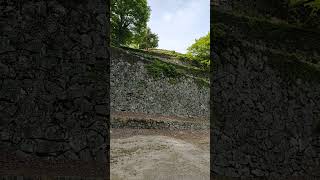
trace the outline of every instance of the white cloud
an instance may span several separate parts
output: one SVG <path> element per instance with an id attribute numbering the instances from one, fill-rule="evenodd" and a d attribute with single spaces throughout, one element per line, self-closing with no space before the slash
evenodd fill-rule
<path id="1" fill-rule="evenodd" d="M 172 14 L 168 13 L 165 13 L 163 16 L 163 20 L 166 22 L 170 22 L 172 19 Z"/>
<path id="2" fill-rule="evenodd" d="M 185 53 L 187 48 L 193 43 L 195 39 L 205 35 L 209 31 L 210 15 L 210 4 L 209 0 L 174 0 L 176 1 L 168 0 L 149 0 L 149 4 L 152 10 L 149 25 L 152 31 L 159 35 L 159 48 L 166 49 L 175 50 L 179 52 Z"/>

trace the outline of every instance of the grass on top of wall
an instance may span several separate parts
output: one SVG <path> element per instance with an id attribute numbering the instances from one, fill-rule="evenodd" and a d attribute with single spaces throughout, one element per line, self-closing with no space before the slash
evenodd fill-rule
<path id="1" fill-rule="evenodd" d="M 299 39 L 304 38 L 304 39 L 312 42 L 316 42 L 319 40 L 320 32 L 316 29 L 310 29 L 306 27 L 295 24 L 289 24 L 288 22 L 278 19 L 269 19 L 265 17 L 255 17 L 249 16 L 245 14 L 237 12 L 225 12 L 215 8 L 211 12 L 214 17 L 211 21 L 211 30 L 215 31 L 217 24 L 224 24 L 226 27 L 227 33 L 234 33 L 234 30 L 241 31 L 239 35 L 244 36 L 244 34 L 248 38 L 252 38 L 261 40 L 272 41 L 285 40 L 281 38 L 283 38 L 295 40 L 297 38 Z M 229 26 L 233 27 L 231 31 Z M 320 45 L 316 43 L 316 45 Z"/>
<path id="2" fill-rule="evenodd" d="M 194 78 L 194 82 L 198 85 L 199 88 L 210 88 L 210 84 L 208 80 L 201 78 Z"/>
<path id="3" fill-rule="evenodd" d="M 149 50 L 131 48 L 129 47 L 121 46 L 120 48 L 128 51 L 148 59 L 166 59 L 167 62 L 171 62 L 175 64 L 176 64 L 175 61 L 179 61 L 185 65 L 179 65 L 181 66 L 185 66 L 194 69 L 198 69 L 204 72 L 209 72 L 209 69 L 206 64 L 203 64 L 200 59 L 193 56 L 189 54 L 184 54 L 169 50 L 161 49 L 147 49 Z"/>
<path id="4" fill-rule="evenodd" d="M 111 51 L 114 56 L 121 56 L 125 57 L 126 60 L 133 63 L 139 61 L 144 61 L 149 69 L 148 71 L 156 77 L 158 76 L 159 72 L 163 72 L 165 77 L 166 76 L 174 78 L 178 77 L 174 71 L 175 71 L 181 74 L 188 75 L 195 77 L 203 78 L 208 79 L 209 77 L 209 72 L 206 70 L 204 70 L 194 66 L 188 66 L 165 61 L 161 59 L 156 56 L 152 56 L 141 52 L 144 50 L 142 50 L 129 48 L 125 47 L 127 48 L 112 47 Z M 140 53 L 144 55 L 137 55 L 133 53 L 130 52 L 135 51 Z"/>
<path id="5" fill-rule="evenodd" d="M 165 63 L 159 60 L 155 60 L 151 63 L 146 65 L 146 68 L 149 74 L 150 74 L 156 79 L 158 79 L 162 77 L 176 78 L 180 77 L 182 73 L 178 71 L 178 69 L 173 66 L 173 65 Z"/>
<path id="6" fill-rule="evenodd" d="M 177 84 L 179 81 L 178 79 L 183 76 L 186 75 L 180 70 L 182 69 L 177 69 L 177 68 L 170 64 L 168 64 L 158 60 L 156 60 L 146 66 L 146 68 L 148 72 L 153 78 L 158 79 L 165 77 L 169 78 L 169 83 L 173 84 Z M 204 78 L 197 77 L 193 77 L 194 82 L 196 83 L 199 88 L 209 88 L 210 86 L 210 84 L 208 80 Z"/>

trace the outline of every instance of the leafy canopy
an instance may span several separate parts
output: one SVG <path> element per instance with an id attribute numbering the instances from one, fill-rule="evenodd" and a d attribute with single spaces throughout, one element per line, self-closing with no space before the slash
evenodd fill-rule
<path id="1" fill-rule="evenodd" d="M 150 8 L 147 3 L 147 0 L 111 0 L 111 39 L 113 44 L 118 45 L 127 45 L 131 43 L 131 42 L 137 35 L 141 34 L 143 30 L 147 27 L 147 23 L 149 19 L 150 15 Z"/>
<path id="2" fill-rule="evenodd" d="M 187 50 L 188 50 L 187 55 L 190 56 L 195 57 L 193 58 L 205 67 L 203 68 L 209 68 L 210 62 L 210 32 L 208 32 L 208 34 L 200 38 L 195 40 L 195 43 L 190 46 Z"/>
<path id="3" fill-rule="evenodd" d="M 158 43 L 159 39 L 157 34 L 153 33 L 152 33 L 150 28 L 147 28 L 145 32 L 143 33 L 143 37 L 142 37 L 140 42 L 139 44 L 139 48 L 142 49 L 154 48 L 158 47 Z"/>

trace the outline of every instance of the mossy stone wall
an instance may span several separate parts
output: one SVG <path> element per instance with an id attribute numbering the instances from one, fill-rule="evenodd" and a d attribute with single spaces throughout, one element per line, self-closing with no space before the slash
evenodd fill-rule
<path id="1" fill-rule="evenodd" d="M 306 56 L 313 47 L 307 42 L 300 41 L 304 39 L 311 38 L 317 39 L 316 33 L 307 34 L 304 30 L 294 27 L 286 26 L 287 38 L 267 39 L 262 35 L 268 36 L 271 27 L 276 38 L 284 30 L 281 24 L 274 24 L 256 19 L 253 27 L 248 19 L 232 14 L 228 14 L 216 12 L 217 16 L 212 21 L 211 26 L 215 32 L 215 27 L 220 28 L 218 36 L 213 37 L 212 59 L 211 102 L 211 123 L 212 164 L 211 171 L 214 176 L 243 177 L 241 178 L 292 179 L 297 176 L 301 179 L 320 178 L 320 133 L 319 129 L 320 119 L 320 66 L 307 60 L 311 57 Z M 236 23 L 242 25 L 237 28 Z M 319 52 L 315 47 L 314 51 Z"/>
<path id="2" fill-rule="evenodd" d="M 55 178 L 63 176 L 103 179 L 108 178 L 108 154 L 107 150 L 108 138 L 108 129 L 106 125 L 109 117 L 109 72 L 109 54 L 107 48 L 109 42 L 108 33 L 108 22 L 109 10 L 108 1 L 100 0 L 73 0 L 69 1 L 59 0 L 6 0 L 0 2 L 0 138 L 0 157 L 1 161 L 0 170 L 0 175 L 23 176 L 27 177 L 38 176 L 50 176 L 47 178 Z"/>
<path id="3" fill-rule="evenodd" d="M 181 71 L 183 70 L 173 65 L 156 60 L 139 57 L 134 55 L 129 51 L 113 48 L 111 51 L 111 110 L 116 111 L 135 112 L 151 114 L 168 115 L 191 117 L 209 117 L 209 84 L 208 80 L 198 77 L 193 77 L 193 72 Z"/>

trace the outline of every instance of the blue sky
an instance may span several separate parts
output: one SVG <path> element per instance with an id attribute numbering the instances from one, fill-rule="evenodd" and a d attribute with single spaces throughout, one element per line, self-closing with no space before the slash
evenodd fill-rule
<path id="1" fill-rule="evenodd" d="M 159 38 L 159 47 L 157 48 L 163 49 L 174 50 L 182 53 L 186 53 L 188 47 L 193 44 L 195 40 L 205 35 L 209 32 L 210 26 L 210 0 L 148 0 L 148 3 L 151 8 L 151 15 L 149 20 L 148 25 L 154 33 L 158 34 Z"/>

